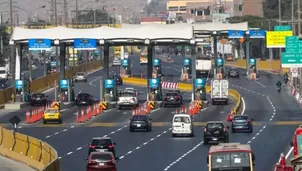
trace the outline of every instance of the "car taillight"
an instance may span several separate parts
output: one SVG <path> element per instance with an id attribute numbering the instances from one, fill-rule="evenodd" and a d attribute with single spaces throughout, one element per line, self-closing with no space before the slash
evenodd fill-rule
<path id="1" fill-rule="evenodd" d="M 204 128 L 204 132 L 207 132 L 207 130 L 208 129 Z"/>
<path id="2" fill-rule="evenodd" d="M 77 96 L 76 100 L 80 100 L 79 96 L 78 98 Z"/>
<path id="3" fill-rule="evenodd" d="M 175 96 L 175 98 L 180 99 L 180 96 Z"/>
<path id="4" fill-rule="evenodd" d="M 226 132 L 226 128 L 224 128 L 224 132 Z"/>
<path id="5" fill-rule="evenodd" d="M 132 101 L 135 101 L 135 98 L 132 98 Z"/>
<path id="6" fill-rule="evenodd" d="M 111 165 L 109 166 L 115 165 L 115 161 L 113 160 L 105 163 L 107 164 L 105 165 Z"/>
<path id="7" fill-rule="evenodd" d="M 111 148 L 114 148 L 114 145 L 112 144 L 107 147 Z"/>
<path id="8" fill-rule="evenodd" d="M 94 145 L 90 145 L 90 148 L 95 148 L 97 146 Z"/>
<path id="9" fill-rule="evenodd" d="M 165 99 L 168 99 L 167 95 L 166 97 L 165 95 Z"/>
<path id="10" fill-rule="evenodd" d="M 97 162 L 92 160 L 89 160 L 88 163 L 89 165 L 93 165 L 97 164 Z"/>
<path id="11" fill-rule="evenodd" d="M 117 101 L 120 101 L 120 98 L 118 98 Z"/>
<path id="12" fill-rule="evenodd" d="M 250 123 L 250 120 L 245 121 L 248 123 Z"/>

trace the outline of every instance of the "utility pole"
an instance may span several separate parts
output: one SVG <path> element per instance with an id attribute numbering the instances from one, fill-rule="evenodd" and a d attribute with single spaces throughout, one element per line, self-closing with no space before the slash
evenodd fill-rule
<path id="1" fill-rule="evenodd" d="M 79 28 L 78 23 L 78 0 L 76 0 L 76 28 L 78 29 Z"/>
<path id="2" fill-rule="evenodd" d="M 50 22 L 53 23 L 54 23 L 54 3 L 55 5 L 54 0 L 51 0 L 50 11 L 52 12 L 50 18 Z"/>
<path id="3" fill-rule="evenodd" d="M 64 23 L 67 27 L 68 21 L 68 11 L 67 4 L 67 0 L 64 0 L 64 4 L 63 2 L 64 6 Z"/>
<path id="4" fill-rule="evenodd" d="M 10 46 L 11 55 L 10 57 L 9 64 L 10 68 L 9 66 L 9 71 L 11 72 L 12 76 L 12 85 L 14 86 L 15 75 L 14 66 L 15 65 L 14 46 Z M 13 33 L 13 0 L 11 0 L 9 1 L 10 5 L 9 3 L 10 7 L 10 35 L 14 34 Z"/>
<path id="5" fill-rule="evenodd" d="M 291 0 L 291 13 L 292 25 L 293 35 L 295 35 L 295 30 L 294 27 L 295 29 L 294 18 L 295 18 L 294 15 L 295 17 L 294 12 L 294 0 Z"/>
<path id="6" fill-rule="evenodd" d="M 57 9 L 57 0 L 54 0 L 54 8 L 55 22 L 55 26 L 57 27 L 58 26 L 58 22 Z M 58 50 L 59 51 L 58 46 L 57 45 L 55 51 L 56 49 L 56 72 L 60 71 L 59 70 L 59 60 L 60 62 L 59 58 L 60 60 L 59 54 Z"/>

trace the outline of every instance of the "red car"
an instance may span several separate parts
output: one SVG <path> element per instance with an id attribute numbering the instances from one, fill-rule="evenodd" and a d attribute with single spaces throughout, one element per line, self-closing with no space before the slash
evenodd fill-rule
<path id="1" fill-rule="evenodd" d="M 87 160 L 87 167 L 87 171 L 117 171 L 117 166 L 116 166 L 118 158 L 119 157 L 114 157 L 113 153 L 112 152 L 104 151 L 100 151 L 96 152 L 92 152 L 89 157 L 88 160 L 86 157 L 85 160 Z"/>

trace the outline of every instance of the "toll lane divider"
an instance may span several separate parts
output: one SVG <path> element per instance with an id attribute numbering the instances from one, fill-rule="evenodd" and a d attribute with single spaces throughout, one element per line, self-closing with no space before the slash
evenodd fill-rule
<path id="1" fill-rule="evenodd" d="M 275 72 L 273 73 L 289 72 L 289 68 L 281 68 L 280 60 L 257 60 L 257 67 L 259 70 L 268 71 Z M 227 65 L 234 66 L 240 68 L 246 68 L 246 60 L 244 59 L 237 59 L 236 61 L 232 62 L 226 62 Z"/>
<path id="2" fill-rule="evenodd" d="M 242 109 L 242 100 L 241 96 L 239 92 L 233 89 L 229 89 L 229 96 L 233 98 L 235 100 L 236 104 L 233 110 L 235 114 L 240 114 L 240 113 Z M 147 81 L 146 79 L 136 78 L 123 77 L 123 83 L 128 84 L 139 86 L 147 86 Z M 182 91 L 192 91 L 192 85 L 190 84 L 182 83 L 178 83 L 178 89 Z M 206 92 L 209 93 L 210 93 L 211 89 L 211 86 L 206 86 Z"/>
<path id="3" fill-rule="evenodd" d="M 10 158 L 16 161 L 21 162 L 39 171 L 60 171 L 60 169 L 57 151 L 48 144 L 47 143 L 35 138 L 22 134 L 0 127 L 0 155 L 5 157 Z"/>
<path id="4" fill-rule="evenodd" d="M 37 79 L 32 81 L 31 86 L 31 92 L 42 92 L 48 89 L 55 87 L 55 83 L 59 81 L 60 76 L 58 72 L 57 72 Z M 102 61 L 100 60 L 95 60 L 97 61 L 93 61 L 76 66 L 74 69 L 67 69 L 65 72 L 65 78 L 73 78 L 73 74 L 77 72 L 91 72 L 96 70 L 103 66 Z M 9 102 L 12 98 L 11 97 L 15 92 L 13 87 L 9 87 L 9 88 L 1 90 L 0 91 L 0 105 L 4 105 L 4 104 Z"/>

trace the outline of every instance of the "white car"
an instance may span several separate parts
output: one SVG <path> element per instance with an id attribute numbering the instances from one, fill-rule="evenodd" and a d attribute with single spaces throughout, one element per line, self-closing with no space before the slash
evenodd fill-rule
<path id="1" fill-rule="evenodd" d="M 134 92 L 136 95 L 137 97 L 139 94 L 136 89 L 132 88 L 133 87 L 129 87 L 124 89 L 127 91 Z"/>
<path id="2" fill-rule="evenodd" d="M 84 81 L 82 82 L 87 82 L 87 79 L 84 72 L 78 72 L 77 74 L 76 72 L 75 80 L 74 78 L 75 82 Z"/>
<path id="3" fill-rule="evenodd" d="M 193 122 L 191 116 L 188 114 L 176 114 L 173 116 L 172 125 L 172 137 L 176 137 L 178 135 L 187 135 L 191 137 L 194 137 L 194 133 Z"/>
<path id="4" fill-rule="evenodd" d="M 136 92 L 125 90 L 123 90 L 119 92 L 118 95 L 117 105 L 118 109 L 122 109 L 124 107 L 138 107 L 139 105 L 137 97 Z"/>

